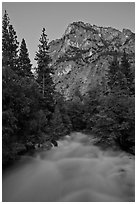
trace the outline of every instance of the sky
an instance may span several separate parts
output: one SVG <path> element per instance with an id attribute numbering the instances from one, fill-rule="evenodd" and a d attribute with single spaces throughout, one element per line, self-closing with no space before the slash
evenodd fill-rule
<path id="1" fill-rule="evenodd" d="M 89 23 L 92 25 L 103 26 L 108 27 L 112 27 L 122 31 L 123 27 L 129 29 L 133 32 L 135 32 L 135 2 L 2 2 L 2 10 L 3 14 L 5 9 L 10 17 L 10 22 L 13 26 L 16 32 L 18 37 L 18 41 L 21 42 L 23 37 L 25 39 L 29 53 L 32 65 L 36 67 L 36 62 L 34 59 L 35 55 L 38 50 L 39 39 L 42 32 L 42 28 L 45 27 L 46 29 L 46 33 L 48 36 L 49 41 L 61 38 L 65 31 L 67 27 L 70 23 L 78 21 L 82 21 L 85 23 Z"/>

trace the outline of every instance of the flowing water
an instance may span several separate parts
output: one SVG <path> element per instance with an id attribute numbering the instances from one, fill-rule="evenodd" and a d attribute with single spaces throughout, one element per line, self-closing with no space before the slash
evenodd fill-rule
<path id="1" fill-rule="evenodd" d="M 86 202 L 134 202 L 135 198 L 135 164 L 134 157 L 126 154 L 125 152 L 104 151 L 93 145 L 89 144 L 88 137 L 80 133 L 74 133 L 70 136 L 66 136 L 64 140 L 59 142 L 59 146 L 49 151 L 43 151 L 35 154 L 33 157 L 29 156 L 23 156 L 19 162 L 4 173 L 3 178 L 2 191 L 3 189 L 3 201 L 16 202 Z"/>

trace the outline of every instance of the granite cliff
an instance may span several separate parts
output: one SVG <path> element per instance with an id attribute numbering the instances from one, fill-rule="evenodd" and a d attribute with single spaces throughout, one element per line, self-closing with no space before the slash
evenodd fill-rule
<path id="1" fill-rule="evenodd" d="M 134 72 L 135 58 L 135 34 L 126 28 L 121 31 L 110 27 L 99 27 L 95 25 L 85 24 L 82 22 L 74 22 L 68 26 L 64 34 L 61 39 L 54 40 L 49 43 L 49 49 L 50 55 L 52 59 L 50 66 L 52 66 L 55 72 L 53 79 L 56 85 L 56 90 L 63 94 L 66 99 L 71 99 L 74 97 L 76 90 L 79 90 L 82 95 L 86 94 L 88 90 L 92 88 L 98 84 L 102 84 L 103 89 L 107 88 L 106 87 L 106 72 L 108 68 L 109 64 L 113 59 L 114 56 L 117 56 L 118 60 L 120 61 L 124 51 L 127 53 L 131 66 Z"/>

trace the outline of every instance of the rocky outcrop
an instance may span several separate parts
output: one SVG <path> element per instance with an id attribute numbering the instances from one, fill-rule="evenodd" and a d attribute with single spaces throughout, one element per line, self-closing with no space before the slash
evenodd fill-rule
<path id="1" fill-rule="evenodd" d="M 105 89 L 106 85 L 106 72 L 110 62 L 116 54 L 119 60 L 123 54 L 124 50 L 128 54 L 129 60 L 131 64 L 131 67 L 134 71 L 134 67 L 135 43 L 135 34 L 124 28 L 122 32 L 116 29 L 109 27 L 99 27 L 95 25 L 85 24 L 82 22 L 74 22 L 68 26 L 64 34 L 61 39 L 55 40 L 49 43 L 49 49 L 50 55 L 52 59 L 50 66 L 54 68 L 55 74 L 53 75 L 53 79 L 56 84 L 56 89 L 66 97 L 66 99 L 71 99 L 74 97 L 76 90 L 80 91 L 82 95 L 86 94 L 88 90 L 100 83 Z"/>

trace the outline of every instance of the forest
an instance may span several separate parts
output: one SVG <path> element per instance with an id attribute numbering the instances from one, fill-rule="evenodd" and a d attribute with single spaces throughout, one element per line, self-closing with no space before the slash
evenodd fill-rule
<path id="1" fill-rule="evenodd" d="M 76 92 L 77 100 L 65 100 L 62 94 L 58 93 L 52 78 L 54 71 L 49 65 L 51 61 L 49 50 L 49 44 L 45 28 L 43 28 L 39 41 L 38 49 L 36 52 L 35 59 L 37 63 L 37 67 L 33 68 L 29 58 L 29 54 L 25 39 L 22 39 L 21 43 L 18 42 L 16 32 L 10 23 L 10 19 L 7 12 L 5 11 L 2 22 L 2 164 L 5 166 L 18 159 L 21 155 L 31 151 L 35 151 L 38 148 L 44 148 L 48 149 L 52 148 L 52 144 L 56 146 L 58 140 L 71 133 L 72 132 L 84 132 L 90 136 L 90 134 L 94 135 L 97 139 L 97 144 L 103 146 L 104 148 L 111 147 L 118 148 L 135 155 L 135 77 L 128 58 L 126 51 L 123 50 L 123 54 L 120 64 L 115 54 L 112 62 L 111 62 L 106 76 L 107 80 L 108 89 L 104 92 L 100 84 L 88 91 L 86 95 L 82 96 L 78 89 Z"/>

